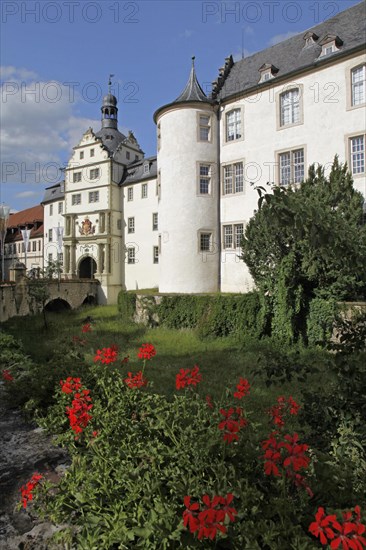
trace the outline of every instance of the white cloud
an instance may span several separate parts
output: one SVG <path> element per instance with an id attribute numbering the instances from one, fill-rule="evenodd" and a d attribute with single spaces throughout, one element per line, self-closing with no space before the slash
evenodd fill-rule
<path id="1" fill-rule="evenodd" d="M 18 198 L 25 198 L 38 197 L 43 194 L 42 192 L 30 191 L 24 191 L 22 192 L 16 193 L 15 197 Z"/>
<path id="2" fill-rule="evenodd" d="M 0 79 L 11 79 L 16 81 L 25 80 L 35 79 L 39 76 L 34 71 L 30 71 L 24 68 L 17 68 L 13 66 L 0 66 Z"/>
<path id="3" fill-rule="evenodd" d="M 189 38 L 193 35 L 194 31 L 192 30 L 186 29 L 184 32 L 179 35 L 182 38 L 188 39 Z"/>
<path id="4" fill-rule="evenodd" d="M 295 31 L 297 32 L 290 31 L 286 32 L 288 33 L 278 34 L 274 36 L 268 41 L 268 45 L 271 46 L 278 44 L 278 43 L 288 39 L 300 33 L 302 31 Z"/>
<path id="5" fill-rule="evenodd" d="M 243 28 L 243 32 L 244 34 L 249 36 L 254 35 L 254 31 L 253 27 L 252 27 L 248 25 L 247 26 Z"/>
<path id="6" fill-rule="evenodd" d="M 240 61 L 242 59 L 248 57 L 254 53 L 244 48 L 244 50 L 233 54 L 233 58 L 234 62 Z"/>

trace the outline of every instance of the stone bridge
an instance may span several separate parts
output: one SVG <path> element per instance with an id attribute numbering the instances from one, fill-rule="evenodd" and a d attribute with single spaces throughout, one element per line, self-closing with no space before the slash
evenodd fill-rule
<path id="1" fill-rule="evenodd" d="M 92 279 L 77 279 L 73 280 L 51 280 L 46 283 L 50 294 L 45 306 L 47 310 L 75 309 L 85 304 L 98 304 L 98 289 L 100 285 L 99 281 Z M 37 280 L 33 281 L 21 277 L 14 282 L 0 284 L 0 322 L 3 322 L 12 317 L 29 315 L 35 312 L 35 304 L 28 291 L 28 286 L 37 285 Z"/>

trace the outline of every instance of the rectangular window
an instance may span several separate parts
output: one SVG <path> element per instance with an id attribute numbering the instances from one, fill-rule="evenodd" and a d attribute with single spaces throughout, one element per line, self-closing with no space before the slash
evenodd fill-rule
<path id="1" fill-rule="evenodd" d="M 133 201 L 133 187 L 129 187 L 127 190 L 127 200 L 129 201 Z"/>
<path id="2" fill-rule="evenodd" d="M 135 219 L 134 217 L 130 217 L 129 219 L 128 217 L 128 223 L 127 225 L 128 229 L 128 233 L 134 233 L 135 231 Z"/>
<path id="3" fill-rule="evenodd" d="M 223 190 L 224 194 L 240 193 L 244 191 L 244 177 L 243 162 L 241 162 L 230 165 L 224 166 Z"/>
<path id="4" fill-rule="evenodd" d="M 244 233 L 244 223 L 239 223 L 241 224 L 225 225 L 223 228 L 223 248 L 226 249 L 240 248 L 241 244 L 241 239 Z"/>
<path id="5" fill-rule="evenodd" d="M 39 240 L 38 243 L 38 251 L 41 251 L 41 240 Z"/>
<path id="6" fill-rule="evenodd" d="M 351 169 L 353 174 L 365 174 L 365 135 L 360 135 L 350 139 L 350 161 Z"/>
<path id="7" fill-rule="evenodd" d="M 53 255 L 54 254 L 50 253 L 48 255 L 48 261 L 50 264 L 53 260 Z"/>
<path id="8" fill-rule="evenodd" d="M 59 202 L 58 205 L 58 213 L 61 214 L 63 213 L 63 202 Z"/>
<path id="9" fill-rule="evenodd" d="M 78 158 L 83 159 L 84 159 L 84 153 L 82 150 L 80 153 L 80 157 Z"/>
<path id="10" fill-rule="evenodd" d="M 147 198 L 148 194 L 148 188 L 147 184 L 142 184 L 141 187 L 141 197 L 143 198 Z"/>
<path id="11" fill-rule="evenodd" d="M 52 242 L 52 229 L 49 229 L 48 234 L 48 242 Z"/>
<path id="12" fill-rule="evenodd" d="M 300 149 L 296 150 L 290 151 L 279 154 L 279 181 L 280 185 L 287 185 L 295 183 L 301 183 L 304 179 L 304 149 Z"/>
<path id="13" fill-rule="evenodd" d="M 74 172 L 73 175 L 73 181 L 74 183 L 78 182 L 82 182 L 81 181 L 82 172 L 81 171 L 79 172 Z"/>
<path id="14" fill-rule="evenodd" d="M 153 262 L 154 264 L 158 264 L 159 262 L 159 248 L 158 246 L 154 246 L 153 249 Z"/>
<path id="15" fill-rule="evenodd" d="M 212 234 L 213 233 L 200 233 L 200 251 L 202 252 L 206 252 L 211 250 Z"/>
<path id="16" fill-rule="evenodd" d="M 356 68 L 352 70 L 352 76 L 351 80 L 352 90 L 352 105 L 354 106 L 364 104 L 366 100 L 365 99 L 366 77 L 366 64 Z"/>
<path id="17" fill-rule="evenodd" d="M 158 230 L 158 213 L 153 213 L 152 216 L 152 230 L 154 231 Z"/>
<path id="18" fill-rule="evenodd" d="M 62 263 L 63 265 L 63 253 L 59 253 L 59 255 L 58 259 L 61 265 Z"/>
<path id="19" fill-rule="evenodd" d="M 80 205 L 81 203 L 81 194 L 73 194 L 72 197 L 72 205 Z"/>
<path id="20" fill-rule="evenodd" d="M 37 243 L 38 242 L 34 241 L 32 243 L 32 251 L 35 252 L 36 252 L 36 247 Z"/>
<path id="21" fill-rule="evenodd" d="M 199 115 L 199 140 L 202 141 L 210 141 L 210 123 L 211 117 L 206 115 Z"/>
<path id="22" fill-rule="evenodd" d="M 295 88 L 295 89 L 285 92 L 280 95 L 280 125 L 285 126 L 295 124 L 300 122 L 300 95 L 299 88 Z"/>
<path id="23" fill-rule="evenodd" d="M 119 219 L 117 221 L 117 229 L 120 230 L 121 230 L 122 226 L 122 221 L 123 220 Z"/>
<path id="24" fill-rule="evenodd" d="M 89 192 L 89 203 L 94 203 L 99 202 L 99 191 L 91 191 L 93 192 Z"/>
<path id="25" fill-rule="evenodd" d="M 150 163 L 145 163 L 147 164 L 144 164 L 143 168 L 143 172 L 144 174 L 148 174 L 150 169 L 149 164 Z"/>
<path id="26" fill-rule="evenodd" d="M 90 148 L 90 157 L 94 157 L 95 155 L 95 151 L 93 147 L 91 150 Z"/>
<path id="27" fill-rule="evenodd" d="M 207 164 L 200 164 L 199 167 L 199 194 L 206 195 L 211 193 L 211 165 Z"/>
<path id="28" fill-rule="evenodd" d="M 241 123 L 241 109 L 235 109 L 226 114 L 226 141 L 233 141 L 242 138 Z"/>
<path id="29" fill-rule="evenodd" d="M 100 172 L 99 168 L 95 168 L 90 170 L 90 180 L 98 179 L 100 174 Z"/>
<path id="30" fill-rule="evenodd" d="M 160 122 L 157 126 L 157 147 L 158 151 L 160 150 L 161 146 L 161 127 Z"/>
<path id="31" fill-rule="evenodd" d="M 135 264 L 135 249 L 134 247 L 130 247 L 127 252 L 128 252 L 127 258 L 128 260 L 128 264 Z"/>
<path id="32" fill-rule="evenodd" d="M 128 151 L 126 151 L 126 159 L 129 160 L 130 160 L 130 152 Z"/>
<path id="33" fill-rule="evenodd" d="M 52 203 L 49 207 L 49 215 L 52 216 L 53 214 L 53 207 Z"/>

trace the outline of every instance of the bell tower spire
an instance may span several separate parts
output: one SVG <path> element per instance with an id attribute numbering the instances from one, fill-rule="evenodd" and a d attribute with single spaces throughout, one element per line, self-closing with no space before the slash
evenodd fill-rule
<path id="1" fill-rule="evenodd" d="M 117 99 L 111 92 L 112 80 L 111 80 L 114 75 L 110 73 L 108 83 L 108 94 L 104 97 L 101 109 L 102 113 L 102 128 L 111 128 L 118 129 L 118 120 L 117 115 L 118 111 L 117 104 Z"/>

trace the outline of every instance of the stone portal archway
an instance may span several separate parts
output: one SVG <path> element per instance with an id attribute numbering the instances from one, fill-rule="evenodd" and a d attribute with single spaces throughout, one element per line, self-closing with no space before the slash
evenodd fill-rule
<path id="1" fill-rule="evenodd" d="M 78 269 L 78 277 L 82 279 L 94 279 L 94 275 L 97 269 L 97 265 L 95 260 L 91 257 L 87 256 L 80 261 Z"/>

